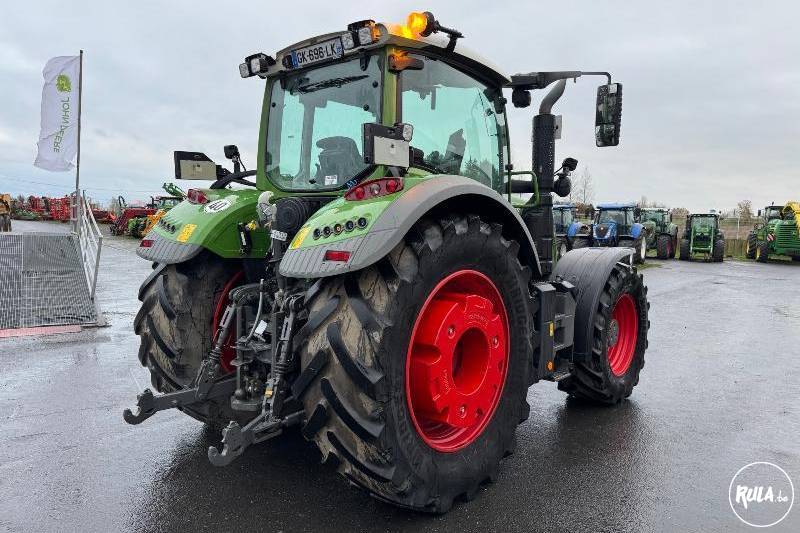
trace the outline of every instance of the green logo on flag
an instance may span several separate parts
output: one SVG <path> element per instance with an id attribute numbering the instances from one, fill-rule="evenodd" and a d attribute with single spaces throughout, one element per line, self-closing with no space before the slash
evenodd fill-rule
<path id="1" fill-rule="evenodd" d="M 71 87 L 71 82 L 70 77 L 64 74 L 57 75 L 56 83 L 56 87 L 59 92 L 71 92 L 72 88 Z"/>

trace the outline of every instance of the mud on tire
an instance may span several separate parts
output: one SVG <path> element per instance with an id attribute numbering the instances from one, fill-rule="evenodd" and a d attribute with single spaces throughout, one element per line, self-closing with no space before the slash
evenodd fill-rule
<path id="1" fill-rule="evenodd" d="M 140 363 L 150 370 L 152 386 L 161 393 L 172 392 L 187 387 L 192 381 L 203 358 L 211 349 L 212 323 L 215 306 L 226 284 L 240 269 L 237 265 L 225 262 L 210 255 L 203 254 L 189 262 L 168 266 L 139 293 L 142 305 L 134 321 L 134 330 L 141 338 L 138 356 Z M 182 409 L 189 415 L 216 428 L 221 428 L 231 420 L 238 420 L 241 416 L 232 411 L 226 399 L 208 402 L 198 407 Z"/>
<path id="2" fill-rule="evenodd" d="M 591 360 L 585 363 L 576 363 L 571 376 L 558 382 L 558 388 L 574 397 L 605 404 L 615 404 L 630 396 L 634 387 L 638 382 L 640 372 L 644 365 L 644 355 L 648 344 L 647 335 L 650 325 L 648 317 L 649 304 L 646 298 L 647 288 L 644 284 L 642 275 L 616 264 L 608 278 L 594 315 Z M 616 303 L 624 295 L 628 295 L 634 300 L 637 317 L 637 332 L 636 341 L 631 362 L 624 374 L 617 376 L 612 371 L 608 356 L 608 341 L 611 329 L 612 313 Z"/>
<path id="3" fill-rule="evenodd" d="M 388 256 L 375 265 L 353 274 L 323 279 L 309 306 L 309 319 L 301 334 L 301 366 L 303 370 L 293 393 L 303 401 L 307 421 L 302 430 L 305 437 L 316 442 L 324 458 L 338 462 L 338 472 L 377 498 L 405 507 L 432 512 L 446 512 L 456 497 L 473 498 L 483 482 L 494 481 L 501 459 L 514 450 L 516 426 L 529 415 L 526 393 L 529 385 L 535 305 L 529 290 L 530 271 L 517 260 L 518 244 L 502 237 L 500 224 L 489 224 L 474 216 L 421 221 Z M 406 365 L 412 331 L 422 305 L 437 283 L 453 272 L 471 268 L 484 274 L 495 284 L 504 302 L 511 332 L 505 381 L 494 413 L 474 441 L 453 452 L 443 453 L 426 444 L 414 425 L 406 395 Z"/>

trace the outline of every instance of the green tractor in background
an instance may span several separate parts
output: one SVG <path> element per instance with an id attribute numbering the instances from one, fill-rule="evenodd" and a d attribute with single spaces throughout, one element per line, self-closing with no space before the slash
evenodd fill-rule
<path id="1" fill-rule="evenodd" d="M 618 145 L 623 87 L 607 73 L 568 71 L 505 75 L 459 45 L 462 34 L 425 13 L 412 13 L 404 25 L 357 21 L 332 33 L 309 38 L 270 55 L 254 53 L 239 66 L 241 77 L 260 79 L 265 86 L 256 171 L 244 171 L 235 146 L 224 150 L 235 166 L 232 174 L 197 152 L 175 152 L 176 178 L 216 179 L 210 189 L 189 189 L 186 200 L 168 212 L 142 241 L 137 253 L 155 265 L 138 292 L 142 305 L 133 327 L 142 340 L 137 359 L 150 370 L 153 388 L 139 394 L 136 408 L 122 413 L 127 423 L 138 424 L 161 410 L 175 408 L 222 431 L 222 447 L 209 447 L 208 458 L 216 466 L 226 466 L 254 443 L 271 439 L 295 425 L 347 479 L 380 499 L 411 509 L 444 513 L 456 498 L 474 498 L 482 484 L 496 478 L 501 459 L 513 451 L 516 426 L 529 417 L 528 386 L 545 379 L 572 397 L 615 405 L 631 394 L 643 366 L 649 325 L 646 287 L 626 248 L 587 248 L 568 252 L 556 261 L 552 197 L 569 195 L 571 159 L 555 170 L 555 139 L 561 121 L 551 112 L 571 79 L 600 74 L 609 80 L 597 90 L 595 125 L 596 146 Z M 533 90 L 547 89 L 534 120 L 533 169 L 515 171 L 508 162 L 507 104 L 528 108 Z"/>
<path id="2" fill-rule="evenodd" d="M 758 215 L 762 218 L 762 222 L 756 225 L 748 235 L 746 257 L 761 262 L 767 262 L 771 254 L 789 256 L 792 261 L 800 261 L 800 203 L 791 201 L 784 206 L 778 206 L 772 205 L 758 211 Z"/>
<path id="3" fill-rule="evenodd" d="M 693 255 L 698 254 L 702 255 L 704 259 L 709 259 L 713 262 L 722 262 L 724 257 L 725 241 L 724 235 L 719 226 L 719 215 L 715 213 L 688 214 L 680 245 L 680 255 L 679 259 L 688 261 L 693 259 Z"/>
<path id="4" fill-rule="evenodd" d="M 658 259 L 671 259 L 675 257 L 678 246 L 678 226 L 672 222 L 672 215 L 668 209 L 664 208 L 640 208 L 639 222 L 644 226 L 648 250 L 656 249 Z"/>

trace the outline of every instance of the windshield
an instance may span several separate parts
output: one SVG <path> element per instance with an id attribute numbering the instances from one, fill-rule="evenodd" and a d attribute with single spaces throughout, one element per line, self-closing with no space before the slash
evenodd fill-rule
<path id="1" fill-rule="evenodd" d="M 367 170 L 369 166 L 363 162 L 362 124 L 366 122 L 379 122 L 382 85 L 381 70 L 378 57 L 373 54 L 362 70 L 362 61 L 358 58 L 274 79 L 271 91 L 266 150 L 266 176 L 281 189 L 300 191 L 334 190 L 343 186 L 354 177 Z"/>
<path id="2" fill-rule="evenodd" d="M 658 223 L 667 222 L 667 213 L 658 211 L 643 211 L 642 216 L 642 221 L 652 221 Z"/>
<path id="3" fill-rule="evenodd" d="M 765 214 L 766 214 L 766 218 L 769 220 L 782 217 L 781 216 L 781 208 L 779 207 L 769 207 L 771 208 L 767 208 Z"/>
<path id="4" fill-rule="evenodd" d="M 692 228 L 696 231 L 705 233 L 711 231 L 714 225 L 714 217 L 692 217 Z"/>
<path id="5" fill-rule="evenodd" d="M 608 223 L 612 222 L 623 225 L 626 224 L 625 211 L 620 209 L 599 210 L 597 223 Z"/>

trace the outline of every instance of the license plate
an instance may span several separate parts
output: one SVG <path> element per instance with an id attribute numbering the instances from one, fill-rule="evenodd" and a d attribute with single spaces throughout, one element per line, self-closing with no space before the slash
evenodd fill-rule
<path id="1" fill-rule="evenodd" d="M 343 56 L 343 48 L 341 38 L 335 38 L 314 45 L 293 50 L 291 54 L 293 68 L 299 68 L 321 61 L 332 59 L 337 59 Z"/>

